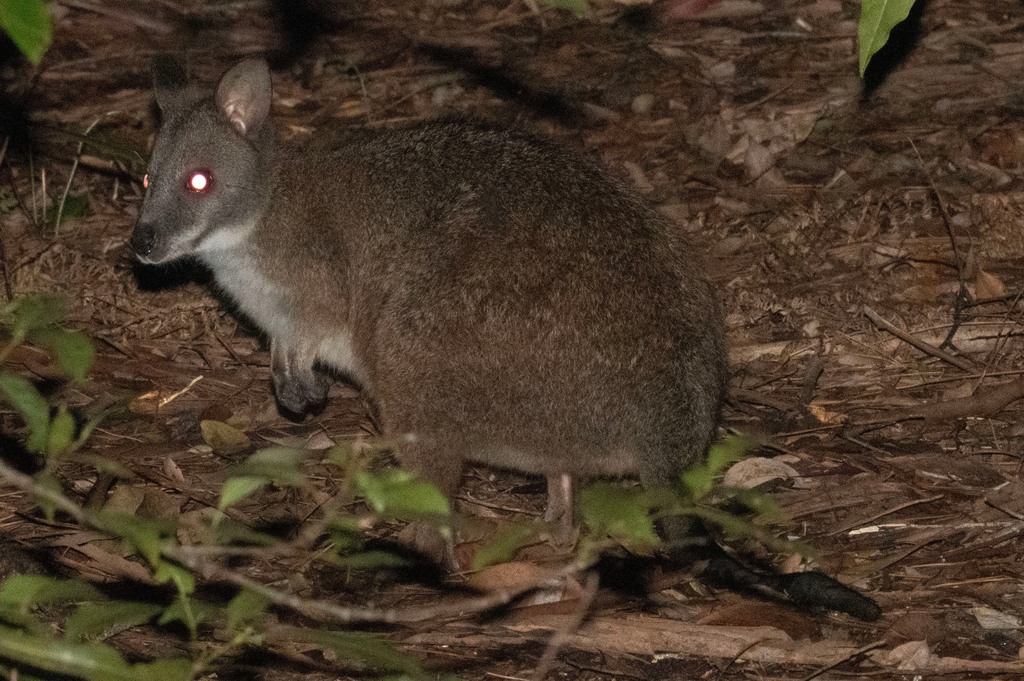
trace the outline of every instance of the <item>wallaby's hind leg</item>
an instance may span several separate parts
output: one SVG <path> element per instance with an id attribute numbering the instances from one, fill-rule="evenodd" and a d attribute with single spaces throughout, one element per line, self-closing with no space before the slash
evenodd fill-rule
<path id="1" fill-rule="evenodd" d="M 415 472 L 425 480 L 436 486 L 451 503 L 461 480 L 463 471 L 463 456 L 455 451 L 445 451 L 445 443 L 432 441 L 428 438 L 423 438 L 412 433 L 399 446 L 397 456 L 402 466 Z M 400 540 L 413 545 L 417 550 L 455 570 L 459 569 L 454 551 L 454 541 L 452 536 L 443 534 L 437 524 L 427 521 L 413 522 L 401 533 Z"/>

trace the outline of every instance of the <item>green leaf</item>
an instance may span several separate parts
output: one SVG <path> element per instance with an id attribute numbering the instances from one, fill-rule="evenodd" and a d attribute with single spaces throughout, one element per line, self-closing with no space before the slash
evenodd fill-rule
<path id="1" fill-rule="evenodd" d="M 0 26 L 10 37 L 12 41 L 33 64 L 39 64 L 52 40 L 52 24 L 50 15 L 45 3 L 41 0 L 0 0 Z"/>
<path id="2" fill-rule="evenodd" d="M 95 514 L 95 521 L 100 527 L 122 539 L 138 552 L 150 565 L 156 567 L 161 563 L 161 552 L 168 539 L 174 536 L 176 528 L 175 523 L 168 519 L 146 518 L 134 515 L 103 509 Z"/>
<path id="3" fill-rule="evenodd" d="M 42 670 L 66 676 L 78 677 L 92 681 L 136 681 L 131 671 L 118 652 L 109 646 L 96 643 L 80 644 L 64 642 L 47 637 L 33 635 L 0 626 L 0 657 Z"/>
<path id="4" fill-rule="evenodd" d="M 213 449 L 214 453 L 221 455 L 232 455 L 249 449 L 253 446 L 247 435 L 243 432 L 226 423 L 215 420 L 201 420 L 200 425 L 204 441 Z"/>
<path id="5" fill-rule="evenodd" d="M 339 660 L 349 664 L 360 663 L 374 670 L 418 675 L 422 674 L 422 668 L 417 659 L 397 649 L 388 641 L 375 635 L 358 632 L 342 632 L 288 627 L 279 629 L 276 638 L 289 641 L 310 643 L 335 654 Z"/>
<path id="6" fill-rule="evenodd" d="M 79 606 L 65 622 L 65 638 L 72 642 L 80 642 L 88 638 L 100 637 L 113 628 L 131 628 L 147 622 L 158 615 L 163 609 L 160 605 L 127 601 L 90 602 Z"/>
<path id="7" fill-rule="evenodd" d="M 537 537 L 539 528 L 536 523 L 512 523 L 497 536 L 486 543 L 473 555 L 472 570 L 479 570 L 491 565 L 507 562 L 517 550 Z"/>
<path id="8" fill-rule="evenodd" d="M 216 618 L 220 613 L 217 609 L 209 605 L 180 595 L 177 600 L 165 609 L 158 622 L 161 626 L 174 622 L 180 622 L 188 628 L 194 638 L 199 624 Z"/>
<path id="9" fill-rule="evenodd" d="M 0 587 L 0 607 L 11 608 L 24 612 L 38 605 L 84 601 L 98 601 L 106 599 L 96 588 L 81 580 L 71 580 L 39 575 L 16 575 L 7 579 Z"/>
<path id="10" fill-rule="evenodd" d="M 266 478 L 253 476 L 231 477 L 224 483 L 221 489 L 220 500 L 218 504 L 218 510 L 222 511 L 241 500 L 251 495 L 269 482 Z"/>
<path id="11" fill-rule="evenodd" d="M 188 681 L 194 678 L 192 661 L 185 659 L 162 659 L 154 662 L 133 665 L 131 669 L 135 679 L 145 679 L 149 681 Z"/>
<path id="12" fill-rule="evenodd" d="M 191 572 L 184 568 L 169 561 L 164 560 L 159 562 L 154 572 L 154 578 L 159 584 L 173 583 L 180 595 L 187 596 L 193 593 L 195 589 L 195 577 Z"/>
<path id="13" fill-rule="evenodd" d="M 626 488 L 614 483 L 603 482 L 593 484 L 584 489 L 580 495 L 579 506 L 582 522 L 597 536 L 609 536 L 630 548 L 650 548 L 658 545 L 659 541 L 652 518 L 650 497 L 641 490 L 633 488 Z"/>
<path id="14" fill-rule="evenodd" d="M 776 522 L 782 515 L 781 508 L 778 502 L 772 495 L 755 490 L 743 489 L 730 489 L 729 491 L 732 497 L 746 508 L 753 512 L 755 517 L 764 522 Z"/>
<path id="15" fill-rule="evenodd" d="M 717 527 L 723 531 L 727 538 L 735 539 L 758 536 L 759 528 L 748 520 L 734 514 L 716 508 L 704 507 L 699 507 L 693 510 L 694 515 Z"/>
<path id="16" fill-rule="evenodd" d="M 60 482 L 52 468 L 50 469 L 45 469 L 34 477 L 37 487 L 59 495 L 64 493 Z M 48 521 L 52 522 L 56 516 L 57 507 L 55 502 L 43 496 L 38 496 L 36 501 Z"/>
<path id="17" fill-rule="evenodd" d="M 46 456 L 58 455 L 67 451 L 71 446 L 74 439 L 76 424 L 74 419 L 68 412 L 65 406 L 61 405 L 50 424 L 45 451 Z"/>
<path id="18" fill-rule="evenodd" d="M 862 0 L 861 7 L 861 12 L 858 24 L 859 59 L 859 74 L 863 77 L 871 57 L 876 53 L 887 43 L 892 29 L 907 18 L 916 0 Z"/>
<path id="19" fill-rule="evenodd" d="M 50 226 L 56 228 L 74 219 L 88 215 L 89 211 L 89 197 L 86 193 L 76 195 L 68 195 L 61 206 L 53 213 L 50 222 Z M 60 224 L 57 224 L 58 215 L 60 218 Z"/>
<path id="20" fill-rule="evenodd" d="M 268 608 L 269 602 L 266 597 L 253 591 L 242 589 L 228 604 L 226 610 L 227 620 L 226 625 L 230 635 L 238 632 L 262 618 Z"/>
<path id="21" fill-rule="evenodd" d="M 416 478 L 414 474 L 406 470 L 394 468 L 377 473 L 360 472 L 357 477 L 357 486 L 371 509 L 378 513 L 405 520 L 448 518 L 451 514 L 448 500 L 434 485 Z"/>
<path id="22" fill-rule="evenodd" d="M 12 336 L 15 342 L 19 342 L 30 332 L 56 324 L 65 317 L 68 306 L 67 297 L 55 294 L 34 294 L 20 297 L 11 302 L 4 310 L 5 314 L 12 316 Z M 1 7 L 8 0 L 0 0 Z"/>
<path id="23" fill-rule="evenodd" d="M 272 447 L 257 451 L 242 464 L 232 469 L 232 476 L 252 476 L 264 478 L 281 486 L 299 486 L 306 480 L 301 468 L 301 463 L 310 455 L 305 450 L 288 447 Z"/>
<path id="24" fill-rule="evenodd" d="M 89 337 L 82 333 L 75 331 L 69 331 L 53 326 L 32 330 L 28 335 L 28 339 L 34 344 L 51 352 L 64 372 L 76 382 L 83 382 L 94 360 L 94 346 Z"/>
<path id="25" fill-rule="evenodd" d="M 26 447 L 30 452 L 39 453 L 43 451 L 46 446 L 50 422 L 50 409 L 48 403 L 30 382 L 25 377 L 0 370 L 0 392 L 15 410 L 20 414 L 28 429 Z"/>

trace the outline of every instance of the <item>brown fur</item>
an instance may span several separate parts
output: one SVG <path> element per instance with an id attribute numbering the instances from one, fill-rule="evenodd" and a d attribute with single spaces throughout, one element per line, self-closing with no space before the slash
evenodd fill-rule
<path id="1" fill-rule="evenodd" d="M 276 149 L 262 104 L 270 84 L 265 65 L 247 60 L 227 73 L 214 97 L 190 98 L 158 78 L 158 96 L 166 118 L 150 166 L 151 182 L 132 244 L 142 260 L 156 263 L 191 254 L 210 266 L 220 286 L 271 338 L 277 399 L 289 410 L 301 411 L 325 397 L 327 383 L 313 362 L 350 374 L 373 397 L 386 433 L 411 436 L 399 457 L 450 495 L 456 490 L 465 460 L 541 474 L 604 475 L 638 474 L 645 483 L 666 483 L 703 458 L 715 434 L 727 374 L 720 314 L 696 250 L 654 209 L 588 159 L 535 136 L 474 122 L 432 122 L 395 129 L 354 131 L 304 147 Z M 183 176 L 196 167 L 212 171 L 214 188 L 201 197 L 185 189 Z"/>

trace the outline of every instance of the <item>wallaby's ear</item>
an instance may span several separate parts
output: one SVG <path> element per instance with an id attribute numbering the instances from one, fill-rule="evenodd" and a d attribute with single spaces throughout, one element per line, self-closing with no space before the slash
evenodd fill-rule
<path id="1" fill-rule="evenodd" d="M 261 59 L 246 59 L 230 69 L 222 77 L 216 89 L 216 103 L 221 112 L 238 132 L 243 135 L 258 129 L 269 115 L 272 96 L 270 72 L 266 62 Z"/>
<path id="2" fill-rule="evenodd" d="M 187 73 L 184 65 L 180 59 L 170 55 L 158 55 L 154 60 L 152 69 L 155 94 L 160 109 L 166 114 L 181 101 L 181 90 L 185 87 L 187 80 Z"/>

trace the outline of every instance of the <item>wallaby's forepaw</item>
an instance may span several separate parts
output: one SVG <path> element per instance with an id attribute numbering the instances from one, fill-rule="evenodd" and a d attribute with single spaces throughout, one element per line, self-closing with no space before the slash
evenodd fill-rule
<path id="1" fill-rule="evenodd" d="M 329 377 L 314 368 L 315 356 L 312 352 L 302 352 L 291 346 L 271 340 L 271 377 L 275 395 L 280 407 L 291 415 L 301 416 L 321 406 L 326 400 L 331 381 Z"/>
<path id="2" fill-rule="evenodd" d="M 280 407 L 291 415 L 301 416 L 309 412 L 314 411 L 326 402 L 327 392 L 327 385 L 323 386 L 323 391 L 308 390 L 306 386 L 293 382 L 289 382 L 282 385 L 275 384 L 275 396 Z"/>

